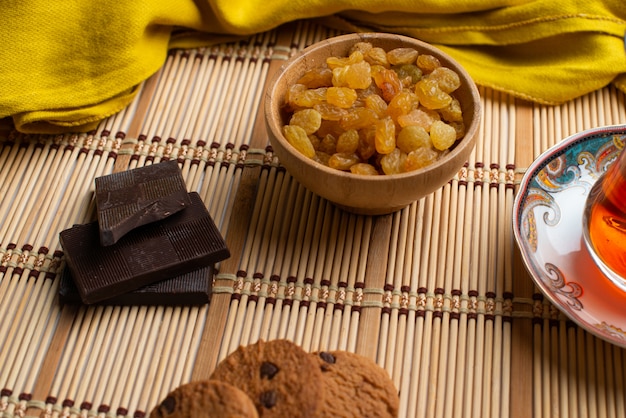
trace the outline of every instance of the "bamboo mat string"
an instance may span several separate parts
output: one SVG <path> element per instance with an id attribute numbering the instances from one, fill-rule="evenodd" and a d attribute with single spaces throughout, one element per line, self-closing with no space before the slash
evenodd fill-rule
<path id="1" fill-rule="evenodd" d="M 446 296 L 449 291 L 449 284 L 448 279 L 450 272 L 449 258 L 454 256 L 449 246 L 454 246 L 454 237 L 450 235 L 455 225 L 450 215 L 452 197 L 451 182 L 443 186 L 441 210 L 442 214 L 440 222 L 441 226 L 438 257 L 436 262 L 439 269 L 435 286 L 434 307 L 434 326 L 431 363 L 430 361 L 432 383 L 430 388 L 432 399 L 428 416 L 443 417 L 443 397 L 435 395 L 442 392 L 446 385 L 445 379 L 447 375 L 446 370 L 448 364 L 447 351 L 450 342 L 449 337 L 450 328 L 449 305 Z"/>
<path id="2" fill-rule="evenodd" d="M 257 331 L 256 338 L 267 340 L 271 339 L 270 334 L 277 332 L 280 310 L 275 299 L 271 302 L 265 296 L 273 298 L 277 290 L 271 289 L 275 284 L 274 277 L 280 277 L 280 269 L 284 262 L 285 256 L 289 250 L 287 246 L 289 231 L 293 231 L 293 225 L 294 219 L 289 219 L 288 214 L 300 214 L 292 208 L 295 206 L 294 194 L 298 185 L 283 175 L 281 190 L 276 203 L 276 211 L 275 218 L 284 221 L 274 223 L 268 244 L 264 248 L 267 257 L 259 270 L 264 275 L 258 291 L 264 296 L 258 298 L 263 300 L 264 306 L 259 305 L 258 318 L 263 318 Z"/>
<path id="3" fill-rule="evenodd" d="M 298 260 L 301 254 L 302 240 L 302 235 L 304 232 L 304 224 L 300 220 L 305 217 L 300 216 L 305 213 L 311 200 L 311 194 L 306 191 L 299 183 L 291 180 L 291 190 L 289 200 L 291 206 L 285 211 L 292 214 L 290 221 L 284 225 L 289 225 L 289 230 L 286 237 L 284 250 L 279 253 L 279 257 L 276 261 L 273 273 L 275 276 L 269 279 L 273 281 L 270 287 L 270 293 L 275 299 L 273 320 L 267 335 L 267 339 L 285 338 L 287 334 L 287 329 L 290 313 L 290 305 L 286 304 L 285 284 L 286 280 L 290 273 L 290 265 L 294 260 Z"/>
<path id="4" fill-rule="evenodd" d="M 301 345 L 308 351 L 317 351 L 319 348 L 319 325 L 321 322 L 317 312 L 317 304 L 313 292 L 311 284 L 303 283 L 307 279 L 313 279 L 313 283 L 319 283 L 319 275 L 323 270 L 324 262 L 328 254 L 327 249 L 323 246 L 329 243 L 333 245 L 332 241 L 330 238 L 333 230 L 333 226 L 336 222 L 336 213 L 332 204 L 326 203 L 324 207 L 325 211 L 320 210 L 320 214 L 323 213 L 323 220 L 319 228 L 319 234 L 314 238 L 311 252 L 305 268 L 303 282 L 298 282 L 303 284 L 304 299 L 309 305 L 301 304 L 302 333 L 303 337 Z"/>
<path id="5" fill-rule="evenodd" d="M 352 352 L 357 352 L 358 340 L 358 333 L 361 316 L 359 309 L 354 309 L 351 313 L 350 331 L 348 338 L 346 349 Z M 352 297 L 353 303 L 358 306 L 359 306 L 362 295 L 358 290 L 357 292 L 355 283 L 365 283 L 367 260 L 363 260 L 357 264 L 356 276 L 354 278 L 354 282 L 350 281 L 348 283 L 348 287 L 353 290 Z M 369 254 L 372 233 L 374 225 L 371 217 L 366 217 L 364 221 L 364 226 L 361 240 L 362 254 Z"/>
<path id="6" fill-rule="evenodd" d="M 436 266 L 438 243 L 438 230 L 440 215 L 441 190 L 437 190 L 436 192 L 428 196 L 426 200 L 428 205 L 427 213 L 429 215 L 426 223 L 424 248 L 429 250 L 422 253 L 422 266 L 425 266 L 419 275 L 427 281 L 423 286 L 426 298 L 424 304 L 423 331 L 421 344 L 426 348 L 422 351 L 422 356 L 419 363 L 419 372 L 417 405 L 429 405 L 429 399 L 435 394 L 431 390 L 432 386 L 432 382 L 430 377 L 431 351 L 427 348 L 431 347 L 433 331 L 432 327 L 433 323 L 433 303 L 430 293 L 434 287 L 434 281 L 437 273 Z M 429 409 L 422 407 L 417 412 L 419 417 L 428 417 Z"/>
<path id="7" fill-rule="evenodd" d="M 311 193 L 302 186 L 298 184 L 297 201 L 302 201 L 302 205 L 294 208 L 294 221 L 287 247 L 290 252 L 285 258 L 281 270 L 278 292 L 278 296 L 282 296 L 285 300 L 279 299 L 277 301 L 282 309 L 279 327 L 275 334 L 279 338 L 286 338 L 295 342 L 295 335 L 296 327 L 293 321 L 297 306 L 297 302 L 291 299 L 291 294 L 292 288 L 288 282 L 292 274 L 295 278 L 299 261 L 304 257 L 305 236 L 307 229 L 309 217 L 312 209 L 318 200 L 317 196 Z"/>
<path id="8" fill-rule="evenodd" d="M 271 232 L 276 218 L 275 213 L 277 208 L 276 201 L 280 193 L 284 177 L 283 173 L 271 168 L 268 178 L 267 187 L 263 193 L 263 208 L 259 220 L 257 239 L 252 244 L 249 255 L 250 259 L 244 270 L 248 273 L 252 275 L 253 281 L 250 285 L 251 289 L 250 293 L 256 293 L 253 289 L 257 287 L 258 274 L 262 274 L 262 264 L 269 251 L 267 244 L 271 238 Z M 242 335 L 241 344 L 249 344 L 257 341 L 259 335 L 251 335 L 256 308 L 260 304 L 258 299 L 255 294 L 253 298 L 249 298 L 246 308 L 247 310 L 240 328 Z"/>
<path id="9" fill-rule="evenodd" d="M 335 305 L 332 310 L 335 315 L 334 322 L 334 329 L 331 331 L 330 340 L 328 344 L 329 348 L 337 350 L 345 350 L 347 344 L 348 334 L 345 330 L 349 330 L 350 322 L 349 305 L 347 305 L 345 297 L 347 285 L 349 282 L 349 276 L 353 274 L 351 266 L 356 266 L 356 264 L 350 264 L 354 254 L 358 254 L 360 249 L 360 242 L 356 236 L 360 231 L 357 227 L 357 218 L 363 218 L 356 215 L 345 213 L 349 220 L 343 223 L 345 226 L 345 236 L 342 243 L 341 264 L 340 268 L 335 269 L 336 273 L 331 278 L 331 284 L 335 290 L 334 295 Z"/>
<path id="10" fill-rule="evenodd" d="M 344 256 L 346 253 L 351 247 L 347 238 L 349 234 L 349 227 L 355 225 L 352 221 L 354 216 L 341 210 L 336 210 L 335 213 L 338 219 L 337 235 L 335 239 L 336 245 L 333 252 L 332 263 L 330 263 L 331 256 L 326 264 L 327 268 L 324 274 L 321 278 L 318 296 L 322 304 L 321 311 L 324 315 L 324 319 L 319 348 L 321 350 L 333 350 L 337 348 L 336 342 L 340 334 L 343 315 L 341 310 L 337 309 L 339 305 L 337 300 L 339 283 L 345 278 L 341 274 L 346 266 Z"/>
<path id="11" fill-rule="evenodd" d="M 304 279 L 308 277 L 309 269 L 315 265 L 318 255 L 317 251 L 321 238 L 320 238 L 324 225 L 323 221 L 328 210 L 327 203 L 324 199 L 318 198 L 313 201 L 310 207 L 309 221 L 306 227 L 304 246 L 302 252 L 302 257 L 298 261 L 298 265 L 294 275 L 296 279 L 295 286 L 294 299 L 290 320 L 294 331 L 292 335 L 295 342 L 300 345 L 306 350 L 310 351 L 311 344 L 310 337 L 310 325 L 307 320 L 308 316 L 308 308 L 301 302 L 303 299 L 303 287 Z M 309 222 L 314 218 L 315 222 Z"/>
<path id="12" fill-rule="evenodd" d="M 338 325 L 336 321 L 340 319 L 335 313 L 333 300 L 330 299 L 332 290 L 330 290 L 338 284 L 338 278 L 337 274 L 341 271 L 342 260 L 341 255 L 344 251 L 348 215 L 335 207 L 334 214 L 333 236 L 329 237 L 330 244 L 327 248 L 327 254 L 323 269 L 320 271 L 319 280 L 315 280 L 314 284 L 313 297 L 319 301 L 318 306 L 317 313 L 321 320 L 319 321 L 320 327 L 318 334 L 316 351 L 329 350 L 333 347 L 329 344 L 332 337 L 332 330 Z"/>
<path id="13" fill-rule="evenodd" d="M 415 254 L 412 250 L 416 240 L 416 204 L 413 204 L 402 210 L 402 218 L 400 222 L 404 226 L 401 239 L 402 247 L 402 258 L 398 257 L 395 261 L 399 267 L 399 273 L 394 281 L 394 289 L 397 294 L 399 308 L 397 311 L 399 315 L 397 338 L 393 338 L 393 347 L 390 347 L 390 351 L 394 353 L 393 360 L 393 370 L 391 375 L 397 388 L 401 387 L 404 368 L 404 363 L 407 355 L 403 341 L 411 337 L 408 333 L 410 332 L 414 320 L 414 316 L 410 315 L 411 301 L 411 287 L 413 279 L 412 274 Z"/>
<path id="14" fill-rule="evenodd" d="M 389 334 L 394 332 L 394 324 L 397 328 L 397 321 L 398 317 L 397 310 L 393 310 L 389 306 L 393 300 L 392 291 L 394 287 L 393 284 L 396 280 L 396 263 L 398 256 L 398 249 L 401 219 L 403 211 L 392 214 L 392 224 L 389 253 L 389 260 L 385 277 L 386 282 L 384 286 L 391 286 L 391 291 L 389 288 L 385 289 L 386 293 L 384 300 L 387 310 L 383 310 L 380 329 L 380 334 L 377 355 L 379 358 L 379 364 L 385 368 L 391 377 L 393 375 L 393 348 L 395 340 L 395 336 Z M 392 284 L 387 282 L 392 280 Z"/>
<path id="15" fill-rule="evenodd" d="M 477 264 L 475 280 L 475 287 L 469 289 L 477 293 L 472 299 L 476 312 L 485 312 L 485 301 L 483 297 L 489 289 L 493 289 L 493 279 L 489 262 L 490 258 L 490 249 L 493 244 L 491 233 L 493 229 L 490 214 L 491 201 L 490 184 L 491 171 L 487 168 L 491 165 L 490 157 L 492 153 L 492 141 L 486 141 L 481 160 L 484 162 L 485 172 L 485 177 L 481 192 L 480 199 L 475 200 L 479 207 L 477 221 L 481 232 L 478 238 L 478 245 L 474 247 L 477 253 Z M 472 391 L 471 409 L 473 417 L 480 417 L 483 413 L 483 408 L 487 408 L 486 400 L 487 394 L 483 388 L 490 386 L 490 371 L 486 348 L 490 334 L 483 315 L 476 315 L 472 325 L 474 330 L 472 353 L 474 357 L 469 359 L 474 362 L 473 380 L 470 386 Z M 491 95 L 487 95 L 485 99 L 485 138 L 494 138 L 493 127 L 493 103 Z"/>
<path id="16" fill-rule="evenodd" d="M 391 307 L 397 303 L 398 296 L 396 289 L 399 289 L 398 283 L 402 283 L 402 258 L 406 252 L 406 237 L 408 228 L 404 227 L 407 225 L 408 210 L 406 208 L 393 214 L 392 230 L 390 242 L 389 259 L 386 276 L 385 293 L 383 300 L 384 306 L 381 324 L 378 353 L 377 354 L 385 368 L 394 381 L 397 388 L 399 385 L 399 374 L 395 374 L 395 361 L 396 355 L 401 356 L 401 353 L 396 352 L 398 339 L 396 334 L 403 331 L 402 320 L 399 316 L 399 310 Z"/>
<path id="17" fill-rule="evenodd" d="M 513 280 L 513 256 L 515 249 L 513 233 L 511 228 L 515 197 L 513 185 L 514 181 L 515 155 L 515 133 L 517 129 L 516 123 L 514 99 L 510 95 L 505 102 L 507 122 L 500 122 L 508 128 L 507 134 L 506 149 L 502 154 L 502 161 L 506 162 L 504 178 L 504 193 L 498 212 L 504 214 L 504 220 L 499 224 L 503 245 L 499 248 L 503 249 L 501 256 L 502 264 L 499 269 L 502 273 L 502 294 L 503 302 L 499 307 L 502 313 L 503 330 L 502 335 L 502 367 L 500 373 L 495 374 L 502 377 L 496 382 L 502 392 L 500 411 L 494 411 L 493 416 L 504 416 L 511 410 L 510 399 L 512 374 L 511 368 L 513 348 L 512 343 L 513 336 L 511 319 L 512 303 L 510 299 L 514 293 Z M 494 385 L 494 392 L 497 386 Z"/>
<path id="18" fill-rule="evenodd" d="M 456 315 L 456 309 L 454 295 L 458 287 L 454 287 L 455 277 L 460 269 L 457 260 L 461 259 L 462 250 L 458 246 L 457 242 L 462 240 L 462 234 L 463 229 L 459 227 L 458 219 L 460 207 L 459 200 L 461 186 L 457 180 L 451 182 L 449 206 L 448 232 L 446 249 L 445 272 L 443 288 L 444 290 L 442 311 L 442 336 L 440 346 L 440 363 L 437 380 L 438 384 L 437 391 L 447 395 L 437 398 L 435 409 L 437 417 L 451 417 L 452 410 L 448 405 L 454 404 L 454 374 L 450 372 L 454 367 L 457 361 L 455 348 L 458 341 L 458 319 Z"/>
<path id="19" fill-rule="evenodd" d="M 237 335 L 232 331 L 235 329 L 241 330 L 241 320 L 244 316 L 247 300 L 247 296 L 244 292 L 249 288 L 249 283 L 243 283 L 243 286 L 240 300 L 233 299 L 231 305 L 231 312 L 237 312 L 239 315 L 229 315 L 227 327 L 228 339 L 223 339 L 230 342 L 222 345 L 218 358 L 221 359 L 234 350 L 239 346 L 242 340 L 242 335 Z M 263 204 L 263 199 L 257 199 L 255 203 L 255 207 L 253 211 L 253 217 L 250 222 L 250 228 L 247 235 L 249 237 L 257 237 L 256 230 L 259 225 L 259 219 L 262 218 L 261 209 L 268 206 Z M 258 245 L 254 239 L 247 239 L 241 255 L 241 263 L 243 271 L 247 274 L 252 263 L 250 256 L 255 245 Z M 263 192 L 272 180 L 267 178 L 271 175 L 271 170 L 261 170 L 261 173 L 258 188 L 258 195 L 264 196 Z M 270 194 L 265 194 L 266 199 Z"/>

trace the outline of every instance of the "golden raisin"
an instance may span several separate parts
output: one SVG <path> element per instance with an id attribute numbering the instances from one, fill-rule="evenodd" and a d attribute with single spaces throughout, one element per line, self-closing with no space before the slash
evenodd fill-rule
<path id="1" fill-rule="evenodd" d="M 418 107 L 419 103 L 419 100 L 417 96 L 414 92 L 403 90 L 398 93 L 389 103 L 387 109 L 387 113 L 393 120 L 397 122 L 399 117 L 407 114 Z"/>
<path id="2" fill-rule="evenodd" d="M 403 153 L 400 149 L 396 148 L 390 153 L 385 155 L 381 158 L 380 163 L 382 169 L 384 173 L 388 175 L 401 173 L 405 171 L 405 162 L 407 155 Z"/>
<path id="3" fill-rule="evenodd" d="M 359 130 L 359 144 L 357 152 L 363 161 L 367 161 L 376 154 L 375 141 L 376 128 L 372 126 L 367 128 Z"/>
<path id="4" fill-rule="evenodd" d="M 321 116 L 319 112 L 313 109 L 302 109 L 294 112 L 290 120 L 289 125 L 296 125 L 302 127 L 307 134 L 311 134 L 317 131 L 321 124 Z"/>
<path id="5" fill-rule="evenodd" d="M 360 62 L 342 67 L 333 68 L 333 75 L 332 82 L 335 87 L 347 87 L 355 89 L 364 89 L 369 87 L 372 81 L 371 76 L 371 66 L 367 63 L 362 61 Z"/>
<path id="6" fill-rule="evenodd" d="M 320 103 L 315 105 L 313 108 L 319 112 L 323 121 L 326 120 L 337 121 L 341 119 L 343 115 L 345 115 L 347 111 L 332 104 L 325 102 L 327 103 Z"/>
<path id="7" fill-rule="evenodd" d="M 329 57 L 325 60 L 328 66 L 332 71 L 336 68 L 349 66 L 363 61 L 363 54 L 361 51 L 355 50 L 347 57 Z"/>
<path id="8" fill-rule="evenodd" d="M 417 83 L 415 88 L 415 92 L 417 95 L 421 104 L 429 109 L 440 109 L 449 105 L 452 100 L 451 96 L 440 89 L 436 81 L 424 78 Z"/>
<path id="9" fill-rule="evenodd" d="M 427 166 L 435 162 L 439 157 L 439 153 L 435 150 L 431 148 L 423 147 L 410 152 L 404 161 L 404 171 L 411 171 L 419 169 Z"/>
<path id="10" fill-rule="evenodd" d="M 379 175 L 379 173 L 376 169 L 375 167 L 370 164 L 366 163 L 356 163 L 350 167 L 350 171 L 354 174 L 363 175 Z"/>
<path id="11" fill-rule="evenodd" d="M 326 94 L 327 88 L 324 87 L 315 89 L 295 90 L 290 90 L 289 95 L 289 103 L 292 107 L 296 108 L 301 107 L 306 107 L 310 108 L 317 104 L 322 103 L 326 101 Z"/>
<path id="12" fill-rule="evenodd" d="M 364 60 L 372 65 L 379 65 L 385 67 L 389 67 L 389 63 L 387 59 L 387 55 L 386 51 L 382 48 L 378 47 L 373 47 L 364 54 Z"/>
<path id="13" fill-rule="evenodd" d="M 283 127 L 283 131 L 284 135 L 287 140 L 297 151 L 301 153 L 305 156 L 312 159 L 315 155 L 315 150 L 312 144 L 305 131 L 302 127 L 295 125 L 287 125 Z"/>
<path id="14" fill-rule="evenodd" d="M 340 108 L 350 108 L 354 103 L 357 98 L 357 93 L 353 88 L 345 87 L 329 87 L 327 91 L 326 99 L 328 104 L 336 106 Z"/>
<path id="15" fill-rule="evenodd" d="M 330 155 L 322 151 L 316 151 L 315 155 L 313 159 L 319 163 L 328 166 L 329 164 Z"/>
<path id="16" fill-rule="evenodd" d="M 418 56 L 418 53 L 415 49 L 406 47 L 400 47 L 391 50 L 387 52 L 387 59 L 389 64 L 393 65 L 414 64 Z"/>
<path id="17" fill-rule="evenodd" d="M 334 154 L 336 151 L 337 140 L 334 135 L 329 134 L 325 136 L 324 136 L 316 149 L 318 151 L 324 152 L 330 155 Z"/>
<path id="18" fill-rule="evenodd" d="M 308 88 L 311 89 L 322 87 L 328 87 L 332 86 L 332 72 L 330 68 L 324 67 L 317 67 L 309 70 L 305 72 L 305 73 L 296 83 L 304 85 Z"/>
<path id="19" fill-rule="evenodd" d="M 414 64 L 407 64 L 403 65 L 399 65 L 392 68 L 398 75 L 399 79 L 410 79 L 408 85 L 413 85 L 419 81 L 422 77 L 422 71 Z"/>
<path id="20" fill-rule="evenodd" d="M 376 151 L 380 154 L 390 154 L 396 147 L 395 124 L 391 117 L 387 117 L 378 121 L 375 126 L 376 129 L 375 134 L 375 145 Z"/>
<path id="21" fill-rule="evenodd" d="M 397 73 L 390 69 L 387 69 L 383 67 L 376 67 L 375 71 L 371 71 L 376 85 L 380 88 L 382 95 L 383 99 L 388 103 L 402 90 L 402 85 Z"/>
<path id="22" fill-rule="evenodd" d="M 430 73 L 436 68 L 441 66 L 439 59 L 431 55 L 427 54 L 422 54 L 417 57 L 416 63 L 419 68 L 425 73 Z"/>
<path id="23" fill-rule="evenodd" d="M 438 110 L 440 115 L 445 121 L 450 122 L 459 122 L 463 121 L 462 109 L 461 109 L 459 101 L 455 98 L 452 99 L 448 106 L 445 107 Z"/>
<path id="24" fill-rule="evenodd" d="M 400 130 L 396 142 L 398 148 L 407 154 L 421 147 L 432 148 L 432 142 L 428 133 L 422 127 L 416 126 L 408 126 Z"/>
<path id="25" fill-rule="evenodd" d="M 420 107 L 411 111 L 408 114 L 399 116 L 397 122 L 401 127 L 412 126 L 419 126 L 429 132 L 432 124 L 435 120 L 440 120 L 439 114 L 435 111 Z"/>
<path id="26" fill-rule="evenodd" d="M 436 67 L 428 76 L 428 78 L 437 81 L 440 89 L 446 93 L 450 93 L 454 91 L 460 87 L 461 83 L 458 74 L 454 71 L 446 67 Z"/>
<path id="27" fill-rule="evenodd" d="M 351 53 L 357 51 L 361 52 L 364 55 L 373 48 L 373 45 L 369 42 L 357 42 L 351 47 L 350 52 Z"/>
<path id="28" fill-rule="evenodd" d="M 374 124 L 378 119 L 375 112 L 368 108 L 358 107 L 360 108 L 355 108 L 350 112 L 343 116 L 340 122 L 343 129 L 347 130 L 350 129 L 360 129 Z"/>
<path id="29" fill-rule="evenodd" d="M 356 152 L 358 148 L 359 144 L 359 134 L 356 130 L 352 129 L 343 133 L 337 138 L 336 149 L 337 153 L 347 153 L 352 154 Z"/>
<path id="30" fill-rule="evenodd" d="M 321 123 L 320 127 L 316 133 L 317 136 L 321 138 L 325 137 L 327 135 L 331 135 L 337 137 L 344 131 L 344 128 L 340 125 L 340 121 L 332 120 L 325 120 L 323 119 Z"/>
<path id="31" fill-rule="evenodd" d="M 382 118 L 387 115 L 387 111 L 388 105 L 382 97 L 376 94 L 369 94 L 365 99 L 365 104 L 364 102 L 365 107 L 373 110 L 376 114 L 378 118 Z"/>
<path id="32" fill-rule="evenodd" d="M 356 154 L 342 153 L 336 153 L 331 155 L 328 162 L 329 167 L 340 170 L 349 170 L 351 166 L 359 162 L 360 162 L 359 158 Z"/>
<path id="33" fill-rule="evenodd" d="M 456 140 L 456 136 L 457 134 L 455 129 L 449 125 L 442 121 L 435 121 L 431 127 L 430 136 L 432 141 L 435 148 L 439 150 L 445 150 L 452 146 Z"/>
<path id="34" fill-rule="evenodd" d="M 449 122 L 449 125 L 455 129 L 456 133 L 456 139 L 460 139 L 465 136 L 465 126 L 463 121 L 459 121 L 461 122 Z"/>

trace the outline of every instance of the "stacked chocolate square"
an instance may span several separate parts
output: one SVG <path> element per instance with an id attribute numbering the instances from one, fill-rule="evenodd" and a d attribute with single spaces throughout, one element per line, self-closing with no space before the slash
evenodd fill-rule
<path id="1" fill-rule="evenodd" d="M 214 264 L 231 256 L 224 240 L 199 195 L 188 191 L 176 160 L 161 163 L 95 178 L 95 195 L 97 211 L 97 221 L 72 227 L 61 232 L 60 239 L 66 262 L 59 289 L 60 301 L 66 303 L 103 304 L 127 305 L 131 304 L 154 305 L 204 304 L 210 301 Z"/>

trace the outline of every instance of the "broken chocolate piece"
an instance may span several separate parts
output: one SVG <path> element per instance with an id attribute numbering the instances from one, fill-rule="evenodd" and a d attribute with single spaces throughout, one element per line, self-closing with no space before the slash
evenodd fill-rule
<path id="1" fill-rule="evenodd" d="M 191 272 L 147 285 L 133 291 L 98 302 L 103 305 L 126 306 L 134 305 L 151 306 L 157 305 L 166 306 L 195 305 L 202 305 L 210 302 L 212 288 L 213 266 L 207 266 Z M 60 302 L 64 304 L 81 304 L 82 300 L 71 273 L 70 269 L 66 267 L 61 273 L 58 293 Z"/>
<path id="2" fill-rule="evenodd" d="M 65 258 L 83 302 L 87 304 L 96 303 L 132 291 L 148 284 L 190 272 L 228 258 L 230 254 L 224 240 L 198 194 L 194 192 L 188 194 L 192 204 L 187 208 L 162 220 L 139 227 L 129 232 L 114 245 L 100 246 L 98 222 L 75 226 L 60 232 L 60 241 L 64 251 Z"/>
<path id="3" fill-rule="evenodd" d="M 95 195 L 97 211 L 97 217 L 100 228 L 100 240 L 102 245 L 112 245 L 128 232 L 139 226 L 163 219 L 191 205 L 184 180 L 176 159 L 168 161 L 99 177 L 95 179 Z"/>

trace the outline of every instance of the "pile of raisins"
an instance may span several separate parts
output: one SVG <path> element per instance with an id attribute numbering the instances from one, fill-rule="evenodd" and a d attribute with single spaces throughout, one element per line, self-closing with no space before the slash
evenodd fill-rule
<path id="1" fill-rule="evenodd" d="M 325 65 L 308 70 L 288 91 L 285 99 L 290 118 L 289 123 L 282 128 L 287 141 L 304 155 L 331 168 L 366 175 L 395 174 L 415 170 L 428 165 L 442 157 L 456 141 L 465 135 L 461 105 L 452 93 L 460 87 L 460 78 L 456 72 L 442 65 L 436 57 L 426 54 L 420 54 L 415 49 L 402 47 L 387 51 L 368 42 L 359 42 L 352 47 L 348 57 L 328 57 Z"/>

